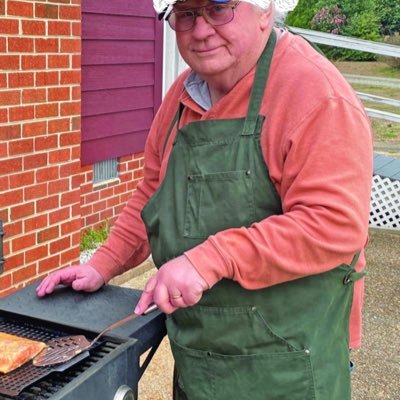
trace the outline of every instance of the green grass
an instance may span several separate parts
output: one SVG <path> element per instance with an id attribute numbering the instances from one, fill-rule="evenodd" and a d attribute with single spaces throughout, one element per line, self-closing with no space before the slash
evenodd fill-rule
<path id="1" fill-rule="evenodd" d="M 110 231 L 110 229 L 107 219 L 100 227 L 100 228 L 96 230 L 92 228 L 88 228 L 81 237 L 80 246 L 80 251 L 83 251 L 95 249 L 106 240 Z"/>
<path id="2" fill-rule="evenodd" d="M 374 134 L 374 138 L 376 141 L 391 142 L 398 142 L 400 139 L 400 124 L 387 121 L 380 119 L 372 119 L 372 127 Z"/>

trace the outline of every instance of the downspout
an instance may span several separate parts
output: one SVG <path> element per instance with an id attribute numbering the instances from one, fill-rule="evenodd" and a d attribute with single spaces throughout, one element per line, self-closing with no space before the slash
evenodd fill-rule
<path id="1" fill-rule="evenodd" d="M 5 260 L 3 256 L 3 237 L 5 234 L 5 232 L 3 230 L 3 223 L 0 219 L 0 274 L 4 273 L 3 272 L 3 267 Z"/>

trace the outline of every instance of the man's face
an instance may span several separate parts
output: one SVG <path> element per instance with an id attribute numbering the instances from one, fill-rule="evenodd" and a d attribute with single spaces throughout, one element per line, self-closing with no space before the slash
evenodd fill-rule
<path id="1" fill-rule="evenodd" d="M 218 78 L 222 74 L 232 75 L 241 78 L 254 66 L 260 53 L 260 45 L 265 34 L 265 30 L 270 28 L 273 22 L 271 12 L 264 13 L 252 5 L 246 2 L 241 2 L 234 10 L 234 17 L 232 21 L 224 25 L 212 26 L 202 16 L 198 16 L 192 29 L 184 32 L 176 32 L 177 43 L 182 56 L 189 66 L 205 80 Z M 217 4 L 207 0 L 189 0 L 184 2 L 177 2 L 174 7 L 175 11 L 187 10 L 209 5 Z M 228 4 L 235 4 L 237 1 L 232 1 Z"/>

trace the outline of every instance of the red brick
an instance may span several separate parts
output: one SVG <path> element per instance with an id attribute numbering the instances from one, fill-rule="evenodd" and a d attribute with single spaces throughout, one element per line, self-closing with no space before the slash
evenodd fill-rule
<path id="1" fill-rule="evenodd" d="M 48 244 L 44 245 L 38 246 L 31 250 L 26 251 L 25 256 L 26 260 L 26 264 L 34 261 L 39 260 L 48 256 Z"/>
<path id="2" fill-rule="evenodd" d="M 80 84 L 81 82 L 81 75 L 80 71 L 72 70 L 74 71 L 61 71 L 60 74 L 60 83 L 64 85 L 67 84 Z"/>
<path id="3" fill-rule="evenodd" d="M 66 206 L 71 205 L 75 203 L 79 203 L 80 201 L 80 190 L 78 189 L 76 190 L 65 193 L 64 192 L 61 196 L 61 206 Z"/>
<path id="4" fill-rule="evenodd" d="M 24 265 L 25 260 L 24 259 L 24 255 L 23 253 L 19 253 L 19 254 L 9 256 L 8 258 L 7 256 L 6 262 L 4 266 L 5 271 L 10 271 L 23 265 Z"/>
<path id="5" fill-rule="evenodd" d="M 81 55 L 75 54 L 73 54 L 72 57 L 72 68 L 75 69 L 80 69 L 81 67 Z"/>
<path id="6" fill-rule="evenodd" d="M 0 127 L 0 141 L 5 141 L 22 138 L 21 137 L 21 125 L 17 124 L 13 124 L 15 125 L 1 126 Z"/>
<path id="7" fill-rule="evenodd" d="M 58 148 L 58 143 L 57 136 L 53 135 L 51 136 L 37 137 L 35 140 L 35 151 L 46 150 L 54 149 Z"/>
<path id="8" fill-rule="evenodd" d="M 0 15 L 5 15 L 5 0 L 0 0 Z"/>
<path id="9" fill-rule="evenodd" d="M 83 177 L 81 174 L 79 175 L 72 176 L 71 181 L 71 189 L 80 188 L 83 181 Z"/>
<path id="10" fill-rule="evenodd" d="M 73 131 L 78 130 L 80 130 L 81 126 L 81 118 L 80 116 L 78 117 L 72 117 L 71 120 L 71 124 L 72 128 L 71 128 Z"/>
<path id="11" fill-rule="evenodd" d="M 13 159 L 0 160 L 0 175 L 6 175 L 14 173 L 21 172 L 22 170 L 22 158 L 11 158 Z"/>
<path id="12" fill-rule="evenodd" d="M 66 53 L 70 54 L 72 53 L 76 53 L 80 54 L 81 50 L 81 40 L 79 39 L 61 39 L 60 42 L 60 52 L 62 53 Z"/>
<path id="13" fill-rule="evenodd" d="M 5 123 L 9 122 L 8 118 L 8 114 L 7 109 L 0 109 L 0 123 Z"/>
<path id="14" fill-rule="evenodd" d="M 81 205 L 80 203 L 77 203 L 75 204 L 71 207 L 72 211 L 71 217 L 73 218 L 78 217 L 80 217 L 81 213 L 80 209 Z"/>
<path id="15" fill-rule="evenodd" d="M 100 220 L 104 221 L 106 218 L 110 223 L 111 221 L 112 216 L 113 218 L 113 213 L 112 209 L 106 209 L 100 213 Z"/>
<path id="16" fill-rule="evenodd" d="M 33 103 L 46 102 L 46 90 L 44 89 L 25 89 L 23 90 L 22 99 L 23 103 Z"/>
<path id="17" fill-rule="evenodd" d="M 36 243 L 36 235 L 34 234 L 29 234 L 12 240 L 12 251 L 15 252 L 34 246 Z"/>
<path id="18" fill-rule="evenodd" d="M 81 147 L 79 146 L 75 146 L 71 148 L 71 159 L 77 159 L 81 157 Z"/>
<path id="19" fill-rule="evenodd" d="M 57 19 L 59 15 L 59 9 L 57 5 L 41 4 L 36 4 L 35 9 L 35 17 L 38 18 L 53 19 Z"/>
<path id="20" fill-rule="evenodd" d="M 0 18 L 0 34 L 18 34 L 19 32 L 19 25 L 18 20 Z"/>
<path id="21" fill-rule="evenodd" d="M 44 36 L 46 33 L 46 25 L 44 21 L 32 20 L 22 20 L 22 33 L 25 35 L 29 35 Z"/>
<path id="22" fill-rule="evenodd" d="M 82 114 L 81 113 L 81 103 L 79 102 L 70 102 L 66 103 L 61 103 L 61 105 L 60 112 L 61 116 L 78 115 Z"/>
<path id="23" fill-rule="evenodd" d="M 94 204 L 93 205 L 93 210 L 94 212 L 98 212 L 104 210 L 106 207 L 106 201 L 100 201 Z"/>
<path id="24" fill-rule="evenodd" d="M 79 6 L 64 6 L 60 5 L 60 9 L 59 16 L 60 19 L 73 20 L 81 20 L 81 10 Z"/>
<path id="25" fill-rule="evenodd" d="M 0 37 L 0 53 L 6 53 L 7 49 L 7 42 L 5 37 Z"/>
<path id="26" fill-rule="evenodd" d="M 25 201 L 41 198 L 47 196 L 47 183 L 42 183 L 44 184 L 41 184 L 26 188 L 24 188 L 24 197 Z"/>
<path id="27" fill-rule="evenodd" d="M 57 224 L 63 221 L 70 219 L 70 207 L 65 207 L 53 212 L 49 213 L 49 223 L 50 225 L 55 224 Z"/>
<path id="28" fill-rule="evenodd" d="M 34 264 L 24 267 L 12 273 L 13 283 L 14 285 L 25 281 L 30 278 L 34 277 L 36 274 L 37 269 L 37 265 L 35 262 Z"/>
<path id="29" fill-rule="evenodd" d="M 19 235 L 23 232 L 22 229 L 22 221 L 18 221 L 18 222 L 7 224 L 4 228 L 5 231 L 8 239 L 9 238 Z"/>
<path id="30" fill-rule="evenodd" d="M 22 73 L 10 73 L 9 76 L 9 88 L 25 87 L 34 86 L 34 74 L 31 72 L 26 72 Z M 1 56 L 0 59 L 1 61 Z"/>
<path id="31" fill-rule="evenodd" d="M 58 101 L 69 100 L 70 98 L 70 88 L 68 87 L 58 87 L 56 88 L 49 88 L 48 91 L 48 101 Z"/>
<path id="32" fill-rule="evenodd" d="M 68 237 L 63 238 L 51 243 L 50 244 L 50 254 L 60 253 L 60 252 L 69 248 L 70 248 L 71 244 L 71 239 L 68 235 Z"/>
<path id="33" fill-rule="evenodd" d="M 62 69 L 69 68 L 70 66 L 70 57 L 67 55 L 48 55 L 48 68 L 53 68 Z"/>
<path id="34" fill-rule="evenodd" d="M 42 169 L 36 171 L 36 181 L 39 183 L 57 179 L 59 178 L 59 168 L 58 166 L 56 167 L 50 167 Z M 45 207 L 45 205 L 41 203 L 41 206 Z M 50 208 L 44 208 L 43 211 L 48 209 Z M 58 204 L 58 199 L 57 202 Z"/>
<path id="35" fill-rule="evenodd" d="M 72 100 L 80 100 L 81 98 L 81 87 L 79 86 L 75 86 L 73 87 L 72 88 Z"/>
<path id="36" fill-rule="evenodd" d="M 82 27 L 81 22 L 72 22 L 72 35 L 75 36 L 81 37 L 82 35 Z"/>
<path id="37" fill-rule="evenodd" d="M 61 253 L 61 265 L 66 264 L 72 265 L 73 264 L 79 264 L 79 257 L 80 255 L 79 246 L 75 246 L 77 247 L 73 248 Z"/>
<path id="38" fill-rule="evenodd" d="M 20 139 L 22 140 L 12 141 L 9 144 L 9 153 L 11 156 L 16 155 L 28 153 L 32 153 L 33 151 L 33 140 L 31 139 Z"/>
<path id="39" fill-rule="evenodd" d="M 70 120 L 69 118 L 66 118 L 62 119 L 48 120 L 48 133 L 56 133 L 68 131 L 70 130 Z M 60 140 L 60 145 L 62 146 L 66 146 L 63 142 L 62 137 L 65 135 L 60 135 L 61 139 Z"/>
<path id="40" fill-rule="evenodd" d="M 0 276 L 0 290 L 2 293 L 3 295 L 3 291 L 4 291 L 10 287 L 12 283 L 11 278 L 11 274 L 6 274 L 8 275 L 4 275 Z M 6 262 L 7 264 L 7 259 Z"/>
<path id="41" fill-rule="evenodd" d="M 32 171 L 27 171 L 29 172 L 24 172 L 21 174 L 10 175 L 9 177 L 10 187 L 12 189 L 19 188 L 24 186 L 28 186 L 34 184 L 34 172 Z"/>
<path id="42" fill-rule="evenodd" d="M 94 224 L 100 221 L 100 214 L 92 214 L 86 218 L 86 226 L 89 226 Z"/>
<path id="43" fill-rule="evenodd" d="M 58 269 L 60 265 L 60 255 L 54 255 L 56 256 L 46 258 L 45 260 L 39 261 L 38 269 L 38 273 L 42 273 L 48 271 Z"/>
<path id="44" fill-rule="evenodd" d="M 59 197 L 60 196 L 56 195 L 54 196 L 48 197 L 44 199 L 37 200 L 36 205 L 36 212 L 40 213 L 46 211 L 60 207 L 59 206 Z"/>
<path id="45" fill-rule="evenodd" d="M 66 222 L 61 225 L 61 235 L 65 236 L 66 235 L 75 232 L 79 232 L 81 228 L 80 218 L 76 219 L 75 220 Z"/>
<path id="46" fill-rule="evenodd" d="M 21 58 L 21 66 L 23 70 L 32 70 L 45 69 L 46 67 L 46 56 L 44 55 L 38 55 L 40 56 L 32 55 L 22 55 Z"/>
<path id="47" fill-rule="evenodd" d="M 76 161 L 66 164 L 60 166 L 60 177 L 68 177 L 75 174 L 79 173 L 80 165 L 80 161 Z"/>
<path id="48" fill-rule="evenodd" d="M 137 179 L 139 179 L 143 178 L 144 174 L 144 173 L 143 169 L 138 169 L 140 170 L 135 170 L 134 173 L 134 177 L 135 181 Z"/>
<path id="49" fill-rule="evenodd" d="M 1 73 L 0 76 L 0 88 L 6 88 L 7 86 L 7 75 L 5 73 Z M 1 53 L 1 48 L 0 51 Z M 0 40 L 1 42 L 1 38 Z"/>
<path id="50" fill-rule="evenodd" d="M 54 71 L 55 72 L 36 72 L 36 86 L 48 86 L 57 85 L 59 82 L 59 73 Z"/>
<path id="51" fill-rule="evenodd" d="M 10 212 L 11 218 L 12 220 L 21 219 L 28 216 L 33 215 L 35 211 L 34 202 L 30 202 L 32 203 L 26 203 L 12 207 Z"/>
<path id="52" fill-rule="evenodd" d="M 47 242 L 51 240 L 56 239 L 59 235 L 59 228 L 58 226 L 54 226 L 43 230 L 37 233 L 37 242 L 40 243 Z"/>
<path id="53" fill-rule="evenodd" d="M 17 90 L 12 90 L 8 91 L 3 91 L 1 92 L 0 101 L 0 106 L 4 106 L 17 105 L 21 103 L 21 91 Z"/>
<path id="54" fill-rule="evenodd" d="M 40 216 L 35 216 L 31 218 L 27 219 L 24 220 L 24 230 L 26 233 L 43 228 L 47 226 L 47 215 L 38 215 Z"/>
<path id="55" fill-rule="evenodd" d="M 40 105 L 35 106 L 35 117 L 38 118 L 45 118 L 58 116 L 59 112 L 58 105 L 58 103 L 50 103 L 46 104 Z"/>
<path id="56" fill-rule="evenodd" d="M 81 136 L 80 132 L 71 132 L 64 134 L 60 135 L 60 145 L 63 146 L 68 146 L 80 144 L 81 140 Z"/>
<path id="57" fill-rule="evenodd" d="M 46 121 L 38 121 L 40 122 L 35 122 L 25 123 L 23 126 L 23 136 L 25 137 L 29 137 L 41 135 L 45 135 L 47 132 L 47 125 Z"/>
<path id="58" fill-rule="evenodd" d="M 71 152 L 70 149 L 62 149 L 54 151 L 53 151 L 49 153 L 49 164 L 58 164 L 61 162 L 65 162 L 70 161 L 71 157 L 70 159 Z"/>
<path id="59" fill-rule="evenodd" d="M 18 70 L 20 66 L 20 57 L 16 55 L 6 55 L 2 54 L 0 58 L 0 70 Z"/>
<path id="60" fill-rule="evenodd" d="M 24 53 L 33 52 L 34 48 L 34 44 L 33 39 L 29 38 L 13 37 L 9 37 L 8 40 L 8 51 L 11 53 Z"/>
<path id="61" fill-rule="evenodd" d="M 9 177 L 7 176 L 0 176 L 0 193 L 2 193 L 8 191 L 10 189 L 9 182 Z M 0 149 L 2 146 L 2 144 L 0 144 Z"/>
<path id="62" fill-rule="evenodd" d="M 62 179 L 55 181 L 49 182 L 48 187 L 48 194 L 50 195 L 52 194 L 65 192 L 69 190 L 70 188 L 70 182 L 69 178 L 64 178 L 66 179 Z"/>
<path id="63" fill-rule="evenodd" d="M 56 38 L 51 38 L 45 39 L 41 38 L 37 38 L 36 40 L 35 38 L 35 51 L 38 53 L 57 53 L 59 50 L 59 40 Z"/>
<path id="64" fill-rule="evenodd" d="M 7 223 L 9 220 L 9 213 L 8 209 L 0 209 L 0 220 L 4 221 L 3 222 L 3 223 Z"/>
<path id="65" fill-rule="evenodd" d="M 61 36 L 69 36 L 71 33 L 71 24 L 70 22 L 60 21 L 49 21 L 48 24 L 48 35 Z"/>
<path id="66" fill-rule="evenodd" d="M 28 2 L 8 0 L 7 5 L 7 11 L 8 15 L 12 15 L 26 17 L 33 17 L 33 4 Z"/>
<path id="67" fill-rule="evenodd" d="M 34 117 L 34 107 L 32 106 L 21 106 L 17 107 L 14 107 L 9 109 L 9 118 L 10 122 L 27 120 L 35 118 Z"/>
<path id="68" fill-rule="evenodd" d="M 48 158 L 46 153 L 41 153 L 43 154 L 35 154 L 27 156 L 25 156 L 23 161 L 24 169 L 25 170 L 36 169 L 47 165 L 47 158 Z"/>

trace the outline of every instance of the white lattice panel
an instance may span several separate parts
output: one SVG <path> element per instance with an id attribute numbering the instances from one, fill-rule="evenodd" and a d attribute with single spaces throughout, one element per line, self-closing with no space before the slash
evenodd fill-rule
<path id="1" fill-rule="evenodd" d="M 394 229 L 400 230 L 400 181 L 396 180 L 391 180 L 388 178 L 383 178 L 376 174 L 373 178 L 372 189 L 371 204 L 370 219 L 369 223 L 371 227 L 376 227 Z"/>

